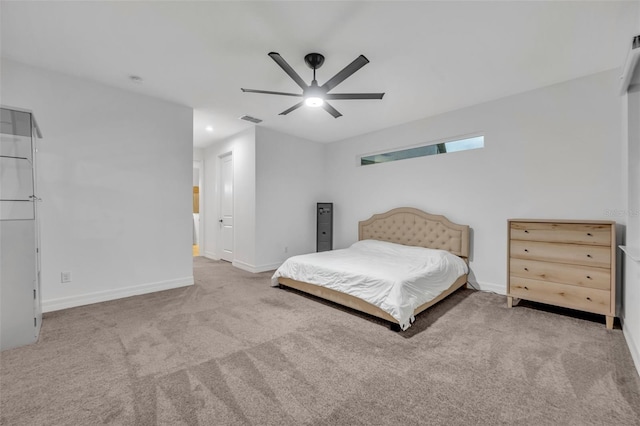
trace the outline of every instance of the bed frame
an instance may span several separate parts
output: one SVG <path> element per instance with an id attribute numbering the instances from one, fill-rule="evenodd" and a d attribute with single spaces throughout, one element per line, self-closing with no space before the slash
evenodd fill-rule
<path id="1" fill-rule="evenodd" d="M 468 263 L 469 249 L 469 227 L 465 225 L 455 224 L 442 215 L 433 215 L 414 208 L 405 207 L 393 209 L 385 213 L 376 214 L 367 220 L 359 222 L 359 240 L 372 239 L 412 246 L 446 250 L 462 258 Z M 281 287 L 288 287 L 331 301 L 385 320 L 392 323 L 392 329 L 399 330 L 399 325 L 397 320 L 376 306 L 356 297 L 324 287 L 294 280 L 288 278 L 280 277 L 278 281 Z M 467 274 L 461 276 L 446 290 L 434 299 L 423 304 L 415 309 L 414 316 L 442 300 L 467 283 Z"/>

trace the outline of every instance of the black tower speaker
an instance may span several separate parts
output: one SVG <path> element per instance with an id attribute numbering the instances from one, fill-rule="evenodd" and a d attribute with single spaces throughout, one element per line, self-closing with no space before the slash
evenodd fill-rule
<path id="1" fill-rule="evenodd" d="M 333 249 L 333 203 L 317 203 L 317 252 L 328 251 Z"/>

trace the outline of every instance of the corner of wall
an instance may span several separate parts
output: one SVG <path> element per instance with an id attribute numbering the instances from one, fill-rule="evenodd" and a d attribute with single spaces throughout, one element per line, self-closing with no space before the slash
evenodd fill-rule
<path id="1" fill-rule="evenodd" d="M 506 286 L 493 283 L 469 280 L 468 285 L 472 288 L 476 290 L 488 292 L 506 296 Z M 505 302 L 506 304 L 506 299 Z"/>

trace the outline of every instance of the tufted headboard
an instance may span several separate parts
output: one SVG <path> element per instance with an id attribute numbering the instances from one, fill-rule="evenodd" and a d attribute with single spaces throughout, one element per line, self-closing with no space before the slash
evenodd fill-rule
<path id="1" fill-rule="evenodd" d="M 377 214 L 366 220 L 359 222 L 359 240 L 370 239 L 386 241 L 406 245 L 446 250 L 460 257 L 469 258 L 469 226 L 452 223 L 445 216 L 429 214 L 414 208 L 404 207 L 394 209 L 385 213 Z"/>

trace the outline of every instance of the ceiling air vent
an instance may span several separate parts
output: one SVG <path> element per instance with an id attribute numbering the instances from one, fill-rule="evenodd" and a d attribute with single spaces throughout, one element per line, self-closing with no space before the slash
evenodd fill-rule
<path id="1" fill-rule="evenodd" d="M 242 120 L 243 120 L 256 124 L 261 123 L 263 120 L 247 115 L 245 115 L 239 118 Z"/>

